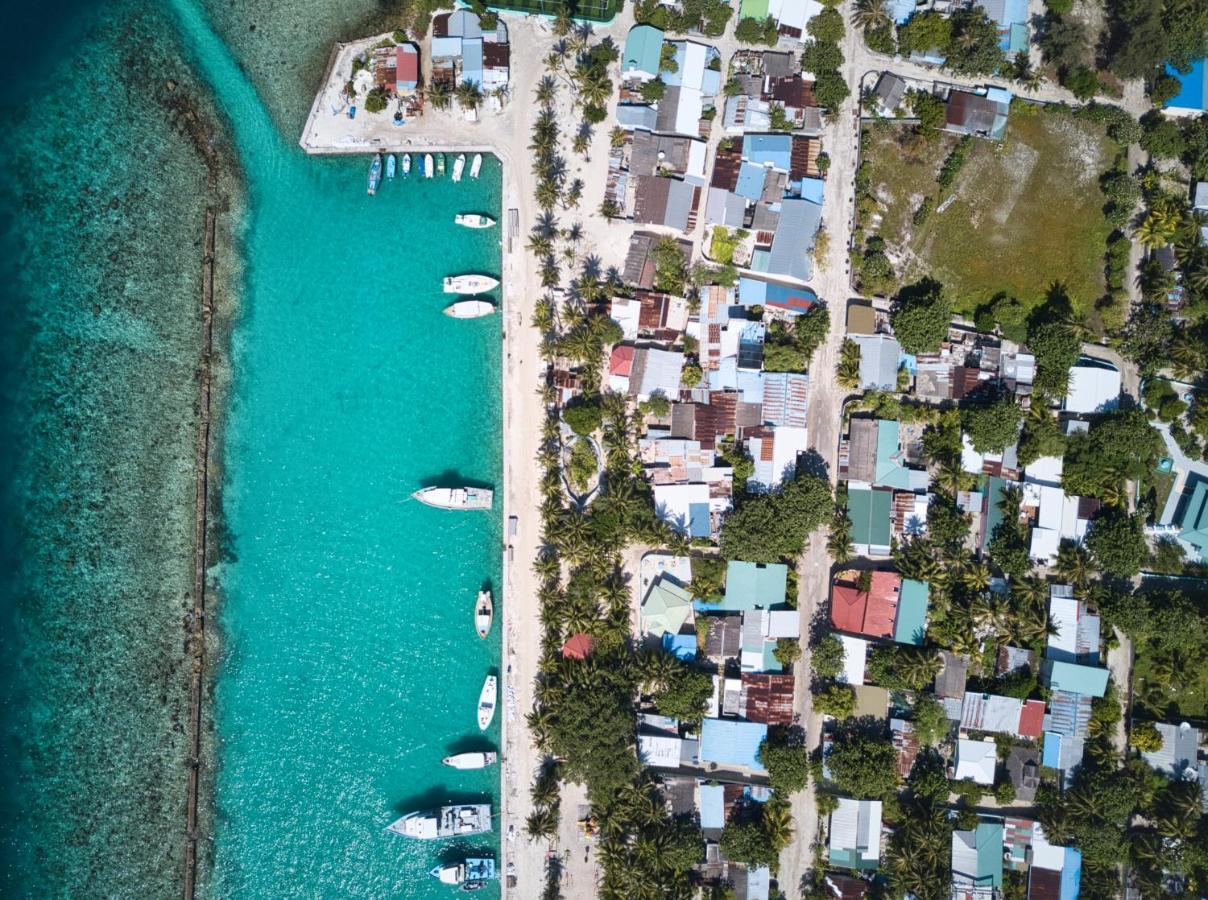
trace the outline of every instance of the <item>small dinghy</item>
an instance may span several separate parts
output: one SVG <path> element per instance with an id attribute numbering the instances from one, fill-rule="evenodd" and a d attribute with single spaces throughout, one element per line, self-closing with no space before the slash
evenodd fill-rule
<path id="1" fill-rule="evenodd" d="M 388 154 L 386 158 L 386 179 L 394 179 L 396 172 L 396 156 L 393 154 Z"/>
<path id="2" fill-rule="evenodd" d="M 486 678 L 480 694 L 477 713 L 478 728 L 484 731 L 489 727 L 494 718 L 497 702 L 497 676 L 491 675 Z"/>
<path id="3" fill-rule="evenodd" d="M 485 639 L 490 632 L 493 619 L 493 600 L 490 590 L 481 590 L 478 595 L 474 618 L 476 631 L 479 637 Z"/>
<path id="4" fill-rule="evenodd" d="M 470 177 L 473 179 L 477 179 L 480 173 L 482 162 L 482 154 L 476 153 L 473 158 L 470 171 Z"/>
<path id="5" fill-rule="evenodd" d="M 459 319 L 470 319 L 483 317 L 493 314 L 496 309 L 495 305 L 488 300 L 472 299 L 465 299 L 451 304 L 444 309 L 445 315 Z"/>

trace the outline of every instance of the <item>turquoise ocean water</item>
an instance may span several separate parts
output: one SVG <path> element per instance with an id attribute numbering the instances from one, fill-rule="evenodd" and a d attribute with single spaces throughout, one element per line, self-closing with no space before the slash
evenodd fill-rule
<path id="1" fill-rule="evenodd" d="M 212 888 L 217 896 L 439 896 L 449 891 L 425 876 L 430 866 L 462 851 L 497 848 L 497 837 L 460 846 L 412 844 L 381 830 L 400 812 L 454 800 L 497 800 L 498 769 L 463 774 L 442 767 L 439 759 L 453 750 L 495 747 L 498 723 L 483 737 L 475 724 L 476 699 L 485 675 L 498 671 L 498 631 L 485 643 L 472 632 L 472 607 L 479 586 L 499 587 L 502 542 L 499 513 L 459 514 L 430 509 L 406 498 L 422 484 L 467 480 L 500 486 L 500 318 L 458 322 L 443 315 L 442 277 L 458 271 L 500 271 L 499 229 L 473 232 L 452 224 L 455 211 L 499 212 L 501 175 L 497 161 L 488 157 L 479 180 L 395 178 L 370 197 L 364 192 L 368 157 L 312 159 L 277 132 L 252 87 L 194 6 L 178 1 L 188 43 L 231 121 L 249 192 L 244 310 L 232 340 L 234 383 L 224 443 L 224 515 L 233 538 L 232 557 L 220 577 L 223 652 L 215 699 L 219 760 Z"/>
<path id="2" fill-rule="evenodd" d="M 473 635 L 471 614 L 476 588 L 500 580 L 500 516 L 441 513 L 404 500 L 411 490 L 451 473 L 488 484 L 500 482 L 499 318 L 457 323 L 441 315 L 440 277 L 454 270 L 499 271 L 498 233 L 470 233 L 451 224 L 457 209 L 498 213 L 500 172 L 492 158 L 477 183 L 395 181 L 367 198 L 364 159 L 307 159 L 274 122 L 193 1 L 111 0 L 38 25 L 39 12 L 4 23 L 14 77 L 4 84 L 5 159 L 1 198 L 5 272 L 0 397 L 3 468 L 0 600 L 0 895 L 178 897 L 185 775 L 183 615 L 188 607 L 197 354 L 200 226 L 206 202 L 230 203 L 240 251 L 219 270 L 239 273 L 228 404 L 217 446 L 223 489 L 223 562 L 213 570 L 218 646 L 214 684 L 215 818 L 202 861 L 206 893 L 222 897 L 444 896 L 425 871 L 447 855 L 498 848 L 498 836 L 469 846 L 409 844 L 381 830 L 399 811 L 452 799 L 498 800 L 498 772 L 456 773 L 438 764 L 449 751 L 494 746 L 499 730 L 479 736 L 473 712 L 482 678 L 498 664 L 498 631 L 486 643 Z M 215 128 L 212 139 L 241 169 L 242 183 L 212 182 L 173 105 L 184 94 Z"/>

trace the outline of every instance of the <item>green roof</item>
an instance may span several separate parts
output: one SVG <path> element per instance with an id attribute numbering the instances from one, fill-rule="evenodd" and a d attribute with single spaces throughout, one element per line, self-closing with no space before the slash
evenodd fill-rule
<path id="1" fill-rule="evenodd" d="M 1094 697 L 1104 697 L 1109 676 L 1108 669 L 1074 664 L 1062 661 L 1054 661 L 1050 676 L 1050 688 L 1055 691 L 1061 691 Z"/>
<path id="2" fill-rule="evenodd" d="M 622 64 L 622 74 L 630 70 L 657 75 L 661 66 L 661 55 L 664 32 L 653 25 L 635 25 L 630 31 L 626 40 Z"/>
<path id="3" fill-rule="evenodd" d="M 729 561 L 727 568 L 725 593 L 722 608 L 729 610 L 750 610 L 758 607 L 766 609 L 785 603 L 788 567 L 783 564 L 759 564 L 742 561 Z"/>
<path id="4" fill-rule="evenodd" d="M 1200 481 L 1196 485 L 1193 493 L 1178 524 L 1182 530 L 1179 535 L 1180 539 L 1195 548 L 1200 555 L 1202 562 L 1208 562 L 1208 482 Z"/>
<path id="5" fill-rule="evenodd" d="M 929 594 L 929 587 L 927 583 L 911 579 L 903 579 L 900 591 L 894 637 L 895 642 L 919 645 L 923 644 L 925 633 Z"/>
<path id="6" fill-rule="evenodd" d="M 769 0 L 741 0 L 739 11 L 739 18 L 755 18 L 761 20 L 766 19 L 769 13 Z"/>
<path id="7" fill-rule="evenodd" d="M 691 593 L 665 578 L 660 578 L 651 588 L 645 602 L 640 609 L 646 630 L 656 634 L 678 634 L 692 612 Z"/>
<path id="8" fill-rule="evenodd" d="M 1009 483 L 1006 479 L 993 475 L 989 480 L 987 491 L 989 503 L 986 519 L 986 529 L 981 548 L 983 552 L 987 549 L 988 544 L 993 535 L 994 530 L 1004 519 L 998 503 L 1002 498 Z"/>
<path id="9" fill-rule="evenodd" d="M 889 546 L 891 531 L 891 507 L 892 493 L 888 491 L 854 488 L 848 488 L 848 516 L 852 523 L 852 539 L 855 544 L 877 546 Z"/>
<path id="10" fill-rule="evenodd" d="M 991 884 L 996 888 L 1001 888 L 1003 881 L 1003 842 L 1004 828 L 1001 823 L 978 823 L 975 834 L 975 847 L 977 854 L 977 877 L 979 886 Z"/>

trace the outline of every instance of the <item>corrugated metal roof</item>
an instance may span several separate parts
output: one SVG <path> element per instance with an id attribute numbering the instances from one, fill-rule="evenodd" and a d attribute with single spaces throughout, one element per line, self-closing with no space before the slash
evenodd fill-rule
<path id="1" fill-rule="evenodd" d="M 744 691 L 744 714 L 747 719 L 771 725 L 792 725 L 794 718 L 794 676 L 787 674 L 743 673 L 741 677 Z"/>
<path id="2" fill-rule="evenodd" d="M 758 759 L 759 746 L 767 736 L 767 724 L 708 718 L 701 723 L 700 754 L 702 761 L 743 767 L 760 772 L 765 771 Z"/>

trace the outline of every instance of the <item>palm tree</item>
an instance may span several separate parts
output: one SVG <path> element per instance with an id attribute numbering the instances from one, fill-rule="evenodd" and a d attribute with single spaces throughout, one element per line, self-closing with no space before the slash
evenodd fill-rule
<path id="1" fill-rule="evenodd" d="M 539 840 L 544 839 L 551 842 L 557 836 L 559 821 L 559 814 L 555 809 L 543 808 L 534 811 L 526 820 L 526 831 L 532 840 Z"/>
<path id="2" fill-rule="evenodd" d="M 961 583 L 969 590 L 973 592 L 982 592 L 989 588 L 991 577 L 990 567 L 983 563 L 972 563 L 961 571 Z"/>
<path id="3" fill-rule="evenodd" d="M 853 24 L 865 30 L 874 30 L 889 25 L 891 20 L 884 0 L 857 0 L 852 18 Z"/>
<path id="4" fill-rule="evenodd" d="M 940 464 L 936 473 L 936 484 L 952 496 L 964 490 L 968 490 L 974 480 L 974 476 L 964 470 L 959 457 L 946 457 Z"/>
<path id="5" fill-rule="evenodd" d="M 456 97 L 459 105 L 466 110 L 476 110 L 481 106 L 484 96 L 481 86 L 476 82 L 468 80 L 463 80 L 456 90 Z"/>
<path id="6" fill-rule="evenodd" d="M 1093 571 L 1090 553 L 1083 547 L 1067 540 L 1061 543 L 1054 566 L 1054 570 L 1058 576 L 1073 587 L 1079 596 L 1084 595 Z"/>
<path id="7" fill-rule="evenodd" d="M 443 110 L 449 107 L 451 100 L 451 93 L 447 85 L 442 82 L 434 82 L 427 88 L 426 93 L 427 98 L 435 108 Z"/>
<path id="8" fill-rule="evenodd" d="M 1169 351 L 1172 368 L 1175 375 L 1181 379 L 1185 379 L 1194 377 L 1205 368 L 1203 347 L 1202 343 L 1190 335 L 1184 330 L 1179 330 L 1175 335 L 1170 345 Z"/>
<path id="9" fill-rule="evenodd" d="M 783 848 L 791 841 L 794 830 L 793 820 L 789 804 L 783 800 L 777 801 L 773 799 L 765 803 L 762 816 L 764 831 L 770 844 L 777 849 Z"/>
<path id="10" fill-rule="evenodd" d="M 557 82 L 552 76 L 547 74 L 540 79 L 535 90 L 535 98 L 538 104 L 543 107 L 550 107 L 556 98 L 557 94 Z"/>

